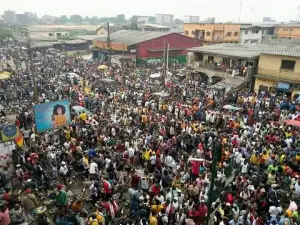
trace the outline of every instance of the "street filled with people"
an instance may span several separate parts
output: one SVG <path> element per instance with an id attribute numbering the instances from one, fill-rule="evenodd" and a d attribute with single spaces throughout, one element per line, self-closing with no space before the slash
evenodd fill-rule
<path id="1" fill-rule="evenodd" d="M 13 41 L 1 42 L 2 70 L 11 73 L 9 78 L 0 80 L 1 109 L 3 124 L 10 124 L 4 118 L 14 116 L 13 123 L 21 132 L 25 143 L 17 144 L 8 163 L 1 168 L 1 198 L 0 225 L 48 224 L 65 225 L 173 225 L 202 225 L 206 224 L 225 225 L 300 225 L 300 181 L 299 177 L 300 147 L 299 123 L 300 119 L 300 99 L 293 99 L 285 93 L 267 92 L 254 93 L 243 90 L 232 90 L 228 92 L 212 89 L 187 73 L 185 79 L 180 79 L 175 74 L 185 66 L 175 62 L 169 64 L 169 72 L 164 73 L 164 63 L 137 65 L 130 61 L 123 61 L 118 64 L 96 59 L 85 60 L 80 56 L 67 56 L 53 50 L 40 51 L 27 48 Z M 53 103 L 53 112 L 49 112 L 52 129 L 41 130 L 40 122 L 35 111 L 41 105 Z M 68 101 L 70 109 L 59 103 L 64 100 Z M 70 111 L 70 122 L 64 115 Z"/>

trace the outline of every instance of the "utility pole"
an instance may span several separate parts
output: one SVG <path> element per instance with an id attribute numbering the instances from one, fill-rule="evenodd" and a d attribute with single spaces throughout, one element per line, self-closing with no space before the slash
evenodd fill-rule
<path id="1" fill-rule="evenodd" d="M 166 76 L 168 74 L 169 66 L 169 43 L 167 43 L 166 58 Z"/>
<path id="2" fill-rule="evenodd" d="M 239 16 L 238 21 L 240 22 L 241 13 L 242 9 L 243 2 L 241 0 L 240 3 Z"/>
<path id="3" fill-rule="evenodd" d="M 27 28 L 25 31 L 26 33 L 27 41 L 27 45 L 28 61 L 29 59 L 28 66 L 29 74 L 31 75 L 33 83 L 34 91 L 34 99 L 37 105 L 39 103 L 38 98 L 38 91 L 36 81 L 35 73 L 33 67 L 32 52 L 30 40 L 30 34 Z"/>
<path id="4" fill-rule="evenodd" d="M 207 207 L 208 209 L 208 213 L 206 219 L 206 225 L 209 225 L 210 215 L 212 212 L 212 197 L 215 184 L 215 179 L 217 175 L 217 168 L 218 158 L 219 158 L 221 153 L 218 151 L 220 151 L 219 147 L 219 143 L 216 144 L 217 140 L 216 136 L 215 139 L 213 143 L 213 159 L 211 167 L 212 167 L 212 171 L 211 180 L 209 188 L 208 197 L 208 203 Z"/>
<path id="5" fill-rule="evenodd" d="M 107 42 L 108 56 L 108 62 L 110 66 L 111 64 L 111 47 L 110 32 L 110 26 L 108 21 L 107 26 L 107 33 L 108 31 L 107 38 Z"/>

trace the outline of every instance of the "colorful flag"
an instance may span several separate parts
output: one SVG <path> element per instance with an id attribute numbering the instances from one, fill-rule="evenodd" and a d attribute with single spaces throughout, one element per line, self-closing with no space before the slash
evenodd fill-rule
<path id="1" fill-rule="evenodd" d="M 17 146 L 19 146 L 21 149 L 24 145 L 24 139 L 22 134 L 20 134 L 20 136 L 16 138 L 15 137 L 15 142 Z"/>

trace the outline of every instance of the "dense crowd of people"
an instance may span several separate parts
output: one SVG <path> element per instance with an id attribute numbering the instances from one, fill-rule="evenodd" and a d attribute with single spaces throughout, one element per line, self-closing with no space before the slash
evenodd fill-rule
<path id="1" fill-rule="evenodd" d="M 78 56 L 67 57 L 53 51 L 33 51 L 33 67 L 12 67 L 6 60 L 28 62 L 27 49 L 10 42 L 4 42 L 1 54 L 6 70 L 12 73 L 10 79 L 1 81 L 3 107 L 10 111 L 17 104 L 15 125 L 21 129 L 24 139 L 24 146 L 13 151 L 14 174 L 10 174 L 7 166 L 1 173 L 2 197 L 0 225 L 50 224 L 65 225 L 106 225 L 110 224 L 151 225 L 202 225 L 206 224 L 227 225 L 291 225 L 300 224 L 299 208 L 300 198 L 299 162 L 300 158 L 299 127 L 285 124 L 286 120 L 300 121 L 300 105 L 283 94 L 264 92 L 257 93 L 233 90 L 227 93 L 205 87 L 194 80 L 186 79 L 179 83 L 173 76 L 162 79 L 151 79 L 150 74 L 162 72 L 161 65 L 155 64 L 136 66 L 132 62 L 114 66 L 96 59 L 87 61 Z M 88 109 L 78 114 L 71 113 L 72 123 L 43 133 L 37 133 L 32 105 L 68 99 L 71 107 L 79 105 Z M 32 73 L 35 73 L 38 97 L 34 92 Z M 174 72 L 183 65 L 171 64 L 170 71 Z M 71 72 L 78 74 L 80 78 L 64 75 Z M 102 71 L 97 68 L 104 63 L 108 68 Z M 80 189 L 81 194 L 75 196 L 74 189 Z M 114 82 L 104 82 L 101 78 L 109 78 Z M 13 46 L 16 52 L 13 57 L 10 51 Z"/>

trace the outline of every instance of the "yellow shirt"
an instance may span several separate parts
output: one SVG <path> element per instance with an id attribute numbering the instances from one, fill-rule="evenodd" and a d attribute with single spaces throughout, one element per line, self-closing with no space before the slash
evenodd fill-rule
<path id="1" fill-rule="evenodd" d="M 96 211 L 96 217 L 99 223 L 103 223 L 104 224 L 105 223 L 105 219 L 103 214 L 98 211 Z"/>
<path id="2" fill-rule="evenodd" d="M 252 164 L 257 165 L 259 164 L 259 159 L 254 153 L 252 156 L 251 154 L 250 161 Z"/>
<path id="3" fill-rule="evenodd" d="M 152 204 L 151 209 L 156 211 L 157 213 L 161 212 L 161 209 L 164 208 L 162 205 L 153 205 Z"/>
<path id="4" fill-rule="evenodd" d="M 82 120 L 84 121 L 87 120 L 87 114 L 85 113 L 84 113 L 80 114 L 81 121 Z"/>
<path id="5" fill-rule="evenodd" d="M 83 161 L 84 167 L 90 166 L 89 165 L 89 163 L 88 158 L 84 157 L 83 156 Z"/>
<path id="6" fill-rule="evenodd" d="M 157 218 L 151 215 L 150 214 L 149 221 L 149 225 L 157 225 L 158 221 L 157 223 Z"/>
<path id="7" fill-rule="evenodd" d="M 89 218 L 88 222 L 89 224 L 90 225 L 98 225 L 99 224 L 97 219 L 93 220 L 95 219 Z"/>
<path id="8" fill-rule="evenodd" d="M 146 161 L 149 161 L 150 159 L 150 151 L 151 150 L 147 151 L 144 153 L 144 157 Z"/>

